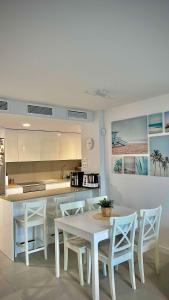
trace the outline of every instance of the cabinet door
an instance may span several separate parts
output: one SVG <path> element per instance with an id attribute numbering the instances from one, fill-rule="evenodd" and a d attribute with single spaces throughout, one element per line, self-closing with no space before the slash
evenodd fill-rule
<path id="1" fill-rule="evenodd" d="M 14 130 L 6 130 L 5 133 L 5 152 L 6 162 L 17 162 L 19 160 L 18 149 L 18 132 Z"/>
<path id="2" fill-rule="evenodd" d="M 77 159 L 81 159 L 81 136 L 80 134 L 68 133 L 66 134 L 62 134 L 60 137 L 60 153 L 59 158 L 60 160 Z"/>
<path id="3" fill-rule="evenodd" d="M 41 135 L 41 141 L 40 146 L 41 144 L 40 155 L 40 159 L 41 161 L 48 160 L 58 160 L 59 158 L 59 137 L 57 134 L 57 133 L 46 132 L 42 132 Z"/>
<path id="4" fill-rule="evenodd" d="M 23 130 L 18 132 L 18 147 L 19 157 L 19 161 L 40 161 L 40 147 L 41 135 L 38 133 L 40 132 L 32 131 L 26 131 Z"/>

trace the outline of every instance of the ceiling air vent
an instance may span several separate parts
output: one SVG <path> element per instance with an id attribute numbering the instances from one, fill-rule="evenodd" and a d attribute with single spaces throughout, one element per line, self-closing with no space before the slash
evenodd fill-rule
<path id="1" fill-rule="evenodd" d="M 52 116 L 52 108 L 50 107 L 37 106 L 33 105 L 28 105 L 28 113 L 41 115 Z"/>
<path id="2" fill-rule="evenodd" d="M 0 100 L 0 110 L 6 111 L 7 109 L 8 111 L 8 103 L 9 102 Z"/>
<path id="3" fill-rule="evenodd" d="M 87 113 L 88 112 L 83 112 L 71 110 L 68 110 L 68 119 L 76 119 L 87 120 L 87 116 L 88 118 Z"/>

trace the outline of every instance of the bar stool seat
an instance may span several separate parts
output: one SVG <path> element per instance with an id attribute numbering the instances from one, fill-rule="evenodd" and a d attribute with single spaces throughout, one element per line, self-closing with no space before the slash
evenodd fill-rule
<path id="1" fill-rule="evenodd" d="M 43 250 L 44 252 L 45 259 L 47 259 L 47 237 L 46 216 L 46 199 L 43 199 L 43 200 L 27 202 L 25 204 L 25 214 L 21 216 L 15 218 L 15 258 L 17 255 L 17 247 L 22 249 L 25 253 L 25 258 L 27 267 L 29 264 L 29 254 Z M 24 228 L 25 236 L 25 240 L 21 243 L 17 242 L 16 238 L 17 236 L 17 232 L 18 226 L 22 226 Z M 28 229 L 31 228 L 32 226 L 34 238 L 30 241 L 35 243 L 34 244 L 34 249 L 29 250 L 29 246 Z M 40 226 L 43 228 L 43 236 L 41 240 L 39 233 L 37 236 L 36 232 L 36 228 Z"/>

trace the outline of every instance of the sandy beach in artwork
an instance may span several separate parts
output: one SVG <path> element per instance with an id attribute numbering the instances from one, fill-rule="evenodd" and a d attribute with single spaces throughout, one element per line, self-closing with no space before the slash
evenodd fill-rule
<path id="1" fill-rule="evenodd" d="M 149 134 L 163 133 L 162 132 L 163 129 L 160 127 L 152 127 L 150 128 L 149 126 Z"/>
<path id="2" fill-rule="evenodd" d="M 125 146 L 116 147 L 112 147 L 112 154 L 141 154 L 147 154 L 148 152 L 148 144 L 146 143 L 136 143 L 134 144 L 129 144 Z"/>

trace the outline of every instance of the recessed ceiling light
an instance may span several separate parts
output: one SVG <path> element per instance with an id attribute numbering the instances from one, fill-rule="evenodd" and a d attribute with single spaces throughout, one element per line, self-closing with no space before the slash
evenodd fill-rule
<path id="1" fill-rule="evenodd" d="M 32 125 L 28 123 L 23 123 L 22 126 L 25 127 L 30 127 Z"/>

